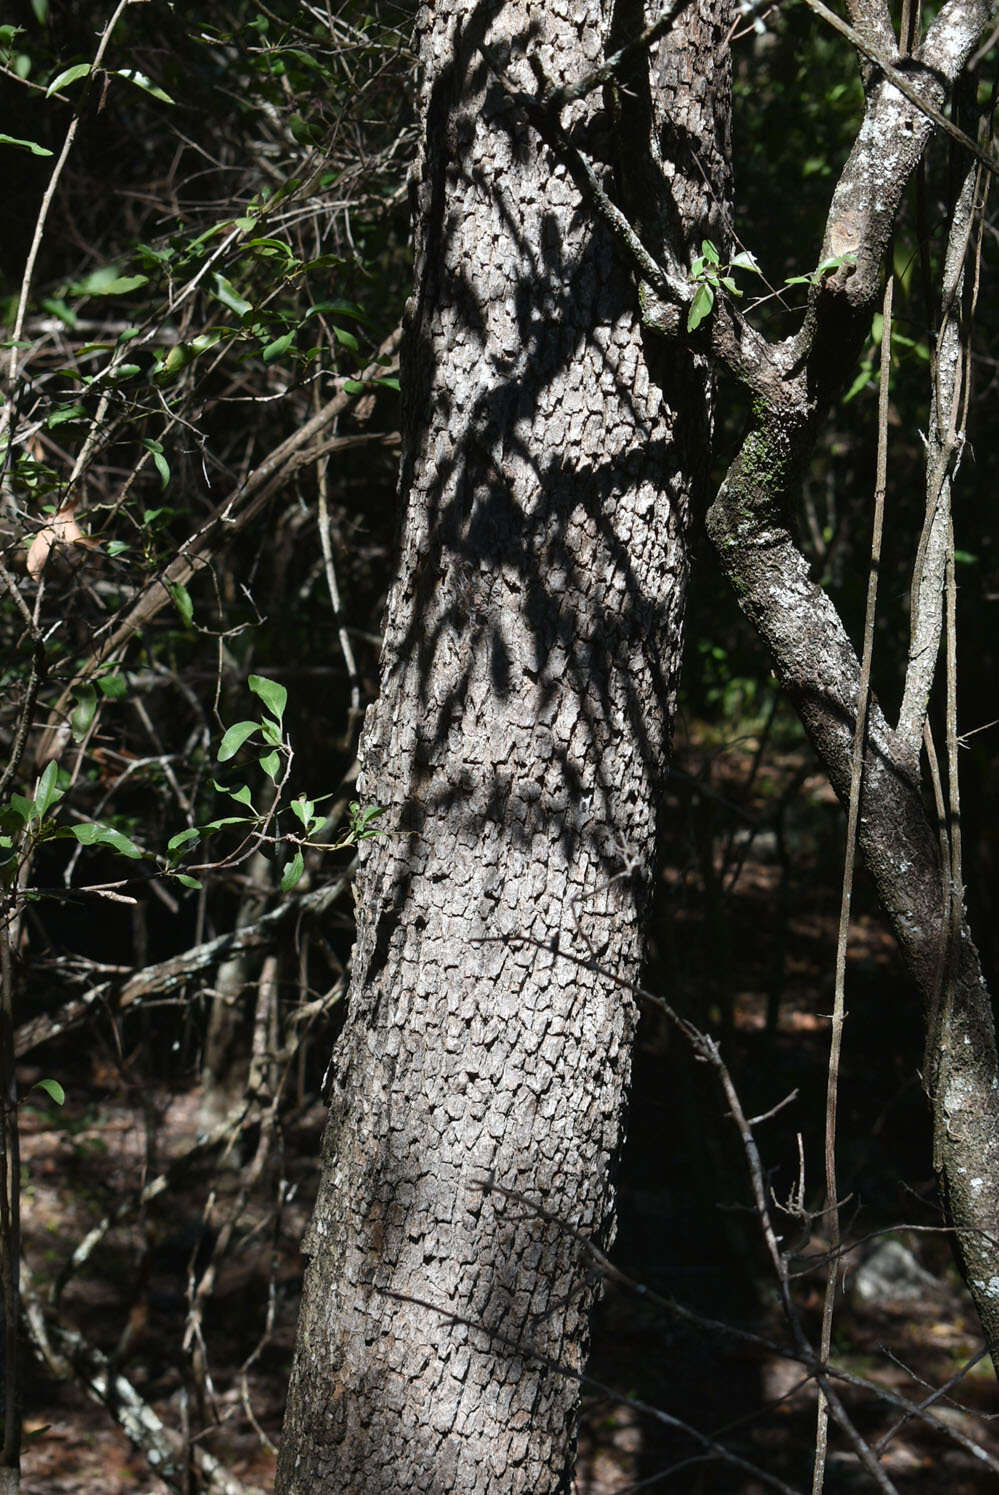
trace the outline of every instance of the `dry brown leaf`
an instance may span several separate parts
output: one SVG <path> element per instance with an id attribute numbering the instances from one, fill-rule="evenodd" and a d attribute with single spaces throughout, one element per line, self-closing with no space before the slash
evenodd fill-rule
<path id="1" fill-rule="evenodd" d="M 40 577 L 54 545 L 81 545 L 93 549 L 98 543 L 83 532 L 78 524 L 72 506 L 61 510 L 39 530 L 32 541 L 27 553 L 26 566 L 28 573 L 34 578 Z"/>

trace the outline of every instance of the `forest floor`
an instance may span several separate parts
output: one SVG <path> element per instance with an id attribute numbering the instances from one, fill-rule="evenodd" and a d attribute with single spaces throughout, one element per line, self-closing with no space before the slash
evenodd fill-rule
<path id="1" fill-rule="evenodd" d="M 816 1392 L 797 1364 L 779 1352 L 789 1344 L 746 1195 L 744 1163 L 722 1101 L 660 1014 L 645 1012 L 636 1059 L 629 1143 L 620 1178 L 620 1226 L 614 1259 L 645 1291 L 613 1285 L 600 1309 L 590 1372 L 596 1383 L 585 1390 L 576 1495 L 622 1495 L 640 1488 L 708 1495 L 760 1495 L 775 1478 L 796 1492 L 809 1490 Z M 815 1209 L 821 1197 L 821 1137 L 839 877 L 835 847 L 843 824 L 823 783 L 805 774 L 800 747 L 755 758 L 752 739 L 733 752 L 687 741 L 679 757 L 651 983 L 679 1010 L 717 1032 L 748 1114 L 765 1112 L 796 1090 L 799 1096 L 758 1130 L 768 1184 L 777 1202 L 797 1191 Z M 919 1017 L 891 943 L 861 885 L 853 924 L 840 1126 L 845 1255 L 833 1337 L 836 1366 L 915 1403 L 958 1377 L 931 1408 L 936 1422 L 904 1417 L 867 1387 L 841 1385 L 843 1401 L 869 1444 L 884 1443 L 882 1466 L 900 1495 L 987 1495 L 999 1487 L 999 1389 L 987 1359 L 960 1375 L 981 1345 L 974 1312 L 954 1268 L 934 1203 L 929 1136 L 919 1081 Z M 80 1334 L 170 1429 L 209 1429 L 195 1440 L 251 1490 L 270 1490 L 292 1348 L 302 1261 L 298 1248 L 313 1196 L 323 1110 L 305 1094 L 280 1133 L 281 1181 L 265 1169 L 212 1276 L 199 1320 L 188 1301 L 220 1229 L 240 1199 L 248 1155 L 195 1159 L 162 1194 L 114 1224 L 66 1282 L 51 1319 Z M 194 1142 L 202 1099 L 196 1088 L 161 1091 L 129 1083 L 127 1059 L 65 1043 L 43 1059 L 68 1090 L 61 1112 L 36 1090 L 22 1107 L 25 1252 L 42 1299 L 88 1232 Z M 61 1380 L 26 1351 L 24 1495 L 156 1495 L 168 1487 L 79 1377 Z M 822 1293 L 823 1222 L 784 1215 L 776 1227 L 794 1242 L 794 1294 L 805 1332 L 817 1341 Z M 831 1493 L 876 1488 L 838 1430 L 833 1431 L 826 1489 Z M 721 1443 L 742 1466 L 710 1456 L 679 1423 Z M 888 1238 L 899 1242 L 877 1278 L 870 1258 Z M 762 1343 L 719 1332 L 718 1320 L 759 1337 Z"/>

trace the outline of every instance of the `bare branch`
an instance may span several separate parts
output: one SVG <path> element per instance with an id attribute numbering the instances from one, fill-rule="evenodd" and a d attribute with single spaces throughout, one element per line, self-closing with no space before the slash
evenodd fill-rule
<path id="1" fill-rule="evenodd" d="M 901 749 L 916 763 L 920 754 L 931 686 L 936 672 L 942 628 L 944 586 L 947 561 L 952 477 L 963 443 L 963 423 L 958 415 L 966 391 L 962 357 L 961 303 L 965 267 L 982 175 L 977 167 L 968 172 L 953 211 L 945 261 L 942 291 L 943 311 L 933 359 L 933 384 L 927 447 L 925 519 L 915 561 L 911 590 L 909 656 L 896 736 Z"/>
<path id="2" fill-rule="evenodd" d="M 26 1263 L 21 1265 L 21 1287 L 28 1330 L 41 1358 L 58 1380 L 75 1380 L 90 1398 L 106 1408 L 137 1447 L 141 1448 L 156 1476 L 181 1495 L 190 1487 L 180 1441 L 103 1352 L 87 1342 L 79 1331 L 68 1326 L 63 1317 L 46 1311 Z M 194 1444 L 190 1454 L 206 1489 L 214 1495 L 264 1495 L 258 1487 L 245 1485 L 200 1444 Z"/>
<path id="3" fill-rule="evenodd" d="M 868 719 L 878 583 L 880 572 L 886 485 L 892 324 L 893 278 L 890 274 L 885 285 L 882 316 L 877 463 L 874 510 L 858 702 L 851 754 L 848 815 L 835 966 L 835 990 L 828 1065 L 825 1135 L 826 1211 L 829 1222 L 831 1258 L 826 1271 L 820 1346 L 821 1359 L 828 1360 L 831 1348 L 837 1274 L 836 1254 L 841 1242 L 836 1152 L 838 1096 L 843 1031 L 846 1011 L 845 994 L 847 960 L 864 755 Z M 819 1394 L 813 1495 L 821 1495 L 824 1484 L 827 1444 L 827 1411 L 824 1394 Z"/>
<path id="4" fill-rule="evenodd" d="M 41 1015 L 22 1024 L 14 1035 L 15 1052 L 20 1057 L 39 1045 L 76 1027 L 98 1006 L 109 1003 L 118 1011 L 177 988 L 199 972 L 238 951 L 266 944 L 278 925 L 292 916 L 305 913 L 318 914 L 330 908 L 351 881 L 349 872 L 326 887 L 295 897 L 285 898 L 280 905 L 253 923 L 201 944 L 184 953 L 138 971 L 126 981 L 117 995 L 113 995 L 112 983 L 105 981 L 93 987 L 81 997 L 66 1003 L 54 1013 Z"/>

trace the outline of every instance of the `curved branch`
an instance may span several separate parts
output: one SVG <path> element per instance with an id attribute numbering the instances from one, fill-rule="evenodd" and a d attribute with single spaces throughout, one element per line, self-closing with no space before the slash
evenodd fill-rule
<path id="1" fill-rule="evenodd" d="M 871 703 L 860 803 L 859 844 L 910 973 L 917 984 L 931 1027 L 941 1009 L 947 1012 L 944 1061 L 937 1068 L 941 1088 L 931 1096 L 936 1117 L 937 1158 L 948 1213 L 957 1233 L 966 1279 L 999 1369 L 999 1246 L 992 1233 L 999 1218 L 999 1067 L 990 996 L 967 924 L 963 920 L 951 939 L 949 899 L 945 898 L 938 839 L 926 813 L 918 777 L 875 702 Z M 787 499 L 795 490 L 811 443 L 811 425 L 787 410 L 760 409 L 707 517 L 708 532 L 743 609 L 765 641 L 776 670 L 842 803 L 847 801 L 850 781 L 850 751 L 860 692 L 860 669 L 855 653 L 832 601 L 814 580 L 784 518 Z"/>

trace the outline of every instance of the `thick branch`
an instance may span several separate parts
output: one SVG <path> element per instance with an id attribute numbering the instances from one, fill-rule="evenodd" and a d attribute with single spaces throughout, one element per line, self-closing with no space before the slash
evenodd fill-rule
<path id="1" fill-rule="evenodd" d="M 875 703 L 871 704 L 860 808 L 859 845 L 930 1019 L 939 1007 L 941 979 L 946 979 L 947 1053 L 939 1069 L 941 1091 L 931 1097 L 938 1115 L 938 1153 L 948 1211 L 957 1231 L 968 1283 L 991 1346 L 999 1346 L 999 1296 L 991 1285 L 999 1280 L 999 1244 L 993 1237 L 999 1215 L 999 1073 L 990 999 L 972 939 L 964 924 L 948 952 L 950 907 L 945 897 L 937 836 L 926 815 L 917 776 Z M 857 658 L 833 603 L 813 579 L 784 519 L 785 505 L 796 484 L 811 441 L 808 426 L 779 411 L 761 409 L 708 515 L 708 531 L 743 608 L 765 641 L 779 676 L 839 796 L 845 803 L 850 783 L 850 748 L 861 680 Z"/>
<path id="2" fill-rule="evenodd" d="M 843 21 L 820 0 L 805 0 L 810 8 L 833 28 L 849 40 L 922 115 L 960 145 L 991 172 L 999 174 L 999 162 L 941 112 L 936 101 L 911 81 L 911 77 L 899 67 L 900 58 L 889 54 L 882 45 L 873 44 L 870 36 Z M 984 9 L 971 0 L 952 0 L 940 14 L 915 57 L 928 71 L 938 74 L 941 81 L 952 83 L 967 61 L 975 44 L 980 37 L 987 19 Z M 972 45 L 965 51 L 965 40 L 969 33 L 973 35 Z M 894 48 L 894 37 L 889 29 L 890 45 Z"/>
<path id="3" fill-rule="evenodd" d="M 807 0 L 811 7 L 843 31 L 888 74 L 869 94 L 864 120 L 834 191 L 824 234 L 821 259 L 844 259 L 834 274 L 826 274 L 810 293 L 808 313 L 794 344 L 796 367 L 805 371 L 810 398 L 819 410 L 837 394 L 868 331 L 881 283 L 881 268 L 907 185 L 936 124 L 952 135 L 955 129 L 941 112 L 941 106 L 983 32 L 988 17 L 979 0 L 949 0 L 913 59 L 904 58 L 906 73 L 880 55 L 875 55 L 851 28 L 827 11 L 821 0 Z M 963 145 L 982 155 L 973 141 L 958 131 Z"/>

